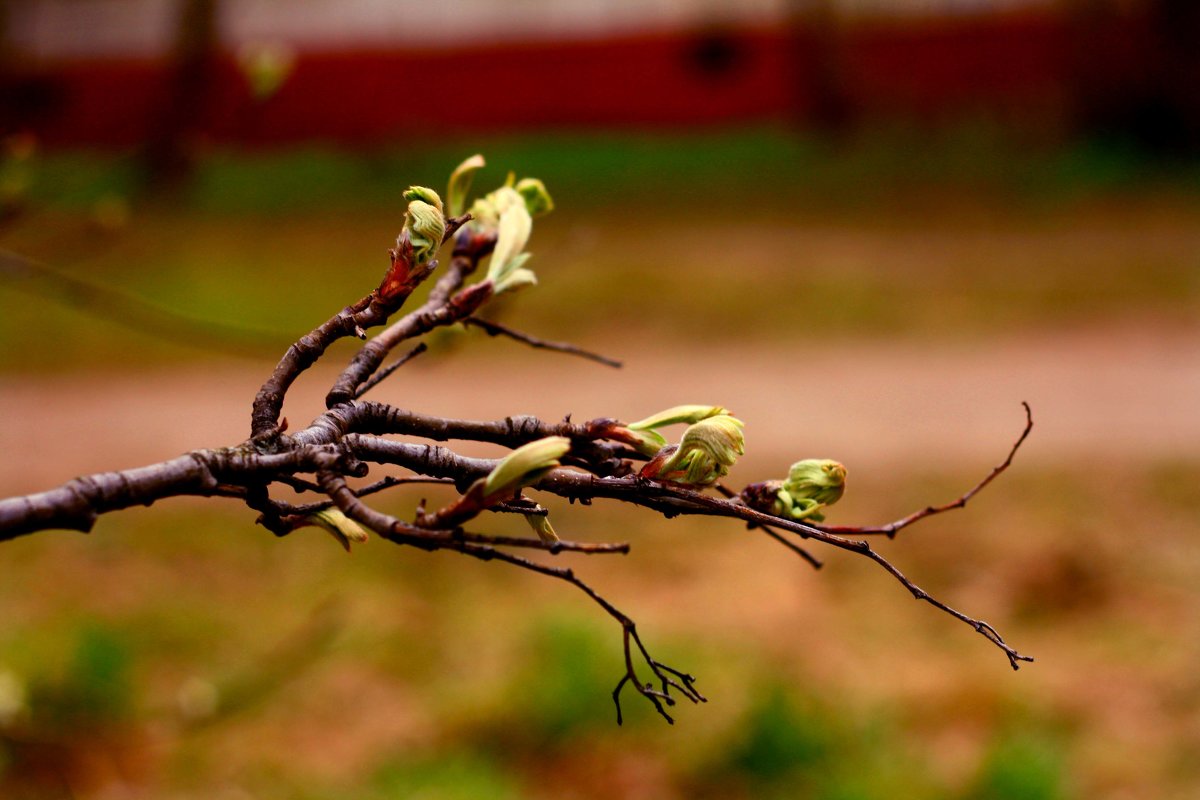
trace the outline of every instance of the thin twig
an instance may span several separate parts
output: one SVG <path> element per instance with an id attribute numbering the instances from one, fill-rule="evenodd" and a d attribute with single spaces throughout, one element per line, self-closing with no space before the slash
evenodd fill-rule
<path id="1" fill-rule="evenodd" d="M 410 476 L 404 477 L 388 476 L 375 482 L 355 490 L 355 494 L 360 498 L 374 494 L 396 486 L 412 484 L 435 485 L 443 485 L 454 486 L 454 480 L 421 476 Z M 276 501 L 276 504 L 287 510 L 287 513 L 298 514 L 309 514 L 329 508 L 335 505 L 331 499 L 302 505 L 290 506 Z M 321 488 L 315 484 L 311 484 L 317 492 Z"/>
<path id="2" fill-rule="evenodd" d="M 758 528 L 764 533 L 784 546 L 806 561 L 815 569 L 820 569 L 824 566 L 824 562 L 799 545 L 789 540 L 768 526 L 762 525 L 751 526 L 751 529 Z"/>
<path id="3" fill-rule="evenodd" d="M 925 601 L 969 625 L 1003 651 L 1014 670 L 1019 669 L 1019 662 L 1033 662 L 1033 657 L 1023 655 L 1006 643 L 1000 634 L 989 624 L 962 613 L 935 598 L 908 578 L 885 558 L 871 547 L 868 541 L 849 539 L 797 522 L 780 518 L 775 518 L 744 505 L 703 495 L 689 490 L 668 489 L 668 493 L 692 501 L 702 508 L 724 512 L 722 516 L 733 516 L 760 524 L 770 524 L 798 534 L 806 534 L 812 539 L 865 556 L 878 564 L 901 583 L 916 599 Z"/>
<path id="4" fill-rule="evenodd" d="M 561 540 L 550 542 L 530 537 L 515 537 L 457 531 L 454 537 L 468 543 L 481 544 L 498 547 L 515 547 L 542 550 L 552 555 L 556 555 L 561 552 L 577 552 L 587 554 L 629 554 L 630 544 L 625 542 L 599 543 L 592 543 Z"/>
<path id="5" fill-rule="evenodd" d="M 776 532 L 770 526 L 753 524 L 747 524 L 747 530 L 760 529 L 771 538 L 775 540 L 807 562 L 815 569 L 820 569 L 824 566 L 824 562 L 802 547 Z M 735 502 L 739 502 L 737 493 L 720 483 L 716 483 L 715 488 L 728 499 Z"/>
<path id="6" fill-rule="evenodd" d="M 640 638 L 633 620 L 575 575 L 574 570 L 548 566 L 489 547 L 465 544 L 452 549 L 484 561 L 498 560 L 525 569 L 562 580 L 577 587 L 622 625 L 625 671 L 613 692 L 618 724 L 623 722 L 620 704 L 620 693 L 626 684 L 630 684 L 653 705 L 655 709 L 668 723 L 673 724 L 675 720 L 666 712 L 666 707 L 675 705 L 675 698 L 671 694 L 671 688 L 693 703 L 708 702 L 706 698 L 695 688 L 695 678 L 654 659 Z M 634 646 L 662 689 L 655 689 L 652 683 L 642 683 L 637 674 L 633 658 Z"/>
<path id="7" fill-rule="evenodd" d="M 417 356 L 427 351 L 427 345 L 422 341 L 395 362 L 383 368 L 364 382 L 357 391 L 355 398 L 360 398 L 369 390 L 380 383 L 405 364 Z"/>
<path id="8" fill-rule="evenodd" d="M 462 320 L 464 325 L 479 327 L 492 337 L 502 335 L 520 342 L 536 349 L 543 349 L 581 357 L 614 368 L 619 368 L 623 367 L 623 362 L 579 347 L 574 344 L 544 340 L 497 323 L 472 316 Z"/>
<path id="9" fill-rule="evenodd" d="M 967 616 L 934 599 L 873 550 L 866 540 L 851 539 L 798 522 L 760 512 L 741 503 L 713 497 L 673 484 L 650 481 L 639 477 L 605 478 L 564 469 L 555 469 L 532 487 L 572 499 L 606 497 L 621 500 L 657 510 L 668 516 L 682 514 L 703 514 L 735 518 L 758 525 L 767 525 L 869 557 L 885 568 L 915 595 L 969 624 L 1003 650 L 1015 669 L 1018 661 L 1033 661 L 1011 647 L 987 624 Z M 352 451 L 361 458 L 399 464 L 415 471 L 438 475 L 485 475 L 497 464 L 497 460 L 464 458 L 442 447 L 409 445 L 355 434 L 344 438 Z"/>
<path id="10" fill-rule="evenodd" d="M 991 470 L 987 476 L 969 490 L 950 503 L 939 506 L 929 506 L 898 520 L 880 526 L 833 526 L 813 523 L 812 527 L 831 533 L 858 535 L 885 535 L 889 538 L 894 538 L 897 532 L 922 519 L 952 510 L 963 508 L 966 503 L 1011 465 L 1016 454 L 1034 427 L 1030 405 L 1023 401 L 1022 405 L 1025 411 L 1026 423 L 1022 432 L 1012 446 L 1005 460 Z"/>

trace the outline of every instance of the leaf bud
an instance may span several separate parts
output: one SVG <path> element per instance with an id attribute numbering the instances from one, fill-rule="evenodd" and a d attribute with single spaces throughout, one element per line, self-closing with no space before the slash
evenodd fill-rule
<path id="1" fill-rule="evenodd" d="M 567 437 L 551 436 L 528 443 L 514 450 L 497 464 L 483 481 L 482 492 L 485 499 L 504 492 L 514 491 L 537 481 L 553 468 L 560 466 L 558 459 L 565 455 L 570 449 L 570 441 Z"/>
<path id="2" fill-rule="evenodd" d="M 485 166 L 484 157 L 480 154 L 476 154 L 462 161 L 453 171 L 448 182 L 446 201 L 446 213 L 453 217 L 462 214 L 465 207 L 466 199 L 476 171 Z"/>
<path id="3" fill-rule="evenodd" d="M 524 178 L 516 183 L 515 190 L 521 196 L 527 209 L 531 216 L 538 217 L 549 213 L 554 210 L 554 202 L 541 180 L 533 178 Z"/>
<path id="4" fill-rule="evenodd" d="M 693 486 L 708 486 L 725 476 L 738 457 L 744 454 L 743 422 L 727 414 L 719 414 L 698 421 L 687 428 L 676 450 L 657 466 L 656 477 Z"/>
<path id="5" fill-rule="evenodd" d="M 339 509 L 333 507 L 307 515 L 300 526 L 309 525 L 319 527 L 327 531 L 349 552 L 351 547 L 351 542 L 364 543 L 369 539 L 368 532 L 356 521 L 348 517 Z"/>
<path id="6" fill-rule="evenodd" d="M 559 538 L 549 520 L 548 514 L 525 514 L 524 517 L 526 521 L 537 535 L 541 541 L 552 544 L 558 542 Z"/>

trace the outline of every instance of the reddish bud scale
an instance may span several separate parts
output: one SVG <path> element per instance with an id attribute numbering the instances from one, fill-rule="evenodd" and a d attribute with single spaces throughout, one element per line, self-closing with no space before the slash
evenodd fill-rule
<path id="1" fill-rule="evenodd" d="M 639 476 L 644 478 L 655 479 L 661 478 L 666 479 L 666 476 L 659 475 L 665 463 L 675 452 L 678 448 L 678 445 L 670 445 L 661 450 L 658 454 L 644 465 L 639 472 Z"/>
<path id="2" fill-rule="evenodd" d="M 775 480 L 755 483 L 746 486 L 739 495 L 742 501 L 751 508 L 773 515 L 779 514 L 776 505 L 778 492 L 782 485 L 782 481 Z"/>
<path id="3" fill-rule="evenodd" d="M 389 250 L 391 261 L 389 268 L 377 290 L 377 294 L 386 301 L 411 291 L 410 282 L 412 271 L 413 248 L 407 230 L 397 240 L 397 247 Z"/>
<path id="4" fill-rule="evenodd" d="M 464 319 L 472 314 L 492 296 L 493 288 L 490 282 L 485 281 L 468 286 L 451 297 L 448 303 L 448 308 L 451 318 L 455 320 Z"/>

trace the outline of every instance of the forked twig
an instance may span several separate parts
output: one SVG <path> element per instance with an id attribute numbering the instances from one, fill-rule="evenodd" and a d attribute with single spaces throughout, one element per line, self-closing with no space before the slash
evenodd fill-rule
<path id="1" fill-rule="evenodd" d="M 803 547 L 789 540 L 778 533 L 769 526 L 750 523 L 746 525 L 748 530 L 760 529 L 764 533 L 791 551 L 811 565 L 815 569 L 821 569 L 825 563 L 819 559 Z M 737 498 L 737 494 L 721 483 L 716 483 L 715 488 L 728 499 L 733 500 Z"/>
<path id="2" fill-rule="evenodd" d="M 668 489 L 668 493 L 694 503 L 698 507 L 696 513 L 726 512 L 722 516 L 734 516 L 758 524 L 769 524 L 824 543 L 865 556 L 878 564 L 896 579 L 918 600 L 923 600 L 969 625 L 1003 651 L 1014 670 L 1019 668 L 1019 662 L 1033 662 L 1034 658 L 1022 654 L 1009 645 L 990 624 L 967 615 L 938 600 L 909 579 L 883 556 L 873 549 L 868 541 L 860 539 L 851 539 L 794 521 L 765 514 L 742 504 L 710 497 L 687 490 Z"/>
<path id="3" fill-rule="evenodd" d="M 695 688 L 695 677 L 677 670 L 653 658 L 638 634 L 634 621 L 578 577 L 571 569 L 547 566 L 490 547 L 465 544 L 450 548 L 483 561 L 498 560 L 518 567 L 562 580 L 578 588 L 622 625 L 625 672 L 618 682 L 613 692 L 618 724 L 622 724 L 623 718 L 620 703 L 620 694 L 627 684 L 632 685 L 638 693 L 651 702 L 655 709 L 669 724 L 675 721 L 665 709 L 677 703 L 670 690 L 675 690 L 683 697 L 693 703 L 708 702 L 706 698 Z M 632 655 L 635 647 L 661 688 L 656 689 L 652 682 L 642 683 L 637 674 Z"/>

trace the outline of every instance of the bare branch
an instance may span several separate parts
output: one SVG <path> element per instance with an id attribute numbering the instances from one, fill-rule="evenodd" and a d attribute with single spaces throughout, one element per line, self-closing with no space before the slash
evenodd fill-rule
<path id="1" fill-rule="evenodd" d="M 428 332 L 435 328 L 457 322 L 473 313 L 492 296 L 491 284 L 484 282 L 459 290 L 465 280 L 477 267 L 478 257 L 455 253 L 447 272 L 437 283 L 426 303 L 387 328 L 363 347 L 337 379 L 326 397 L 326 405 L 330 408 L 353 399 L 361 386 L 377 370 L 388 353 L 402 342 Z"/>
<path id="2" fill-rule="evenodd" d="M 799 522 L 763 513 L 738 502 L 711 497 L 676 485 L 646 480 L 635 476 L 622 478 L 599 478 L 593 475 L 557 468 L 533 487 L 573 499 L 606 497 L 625 501 L 657 510 L 665 515 L 698 514 L 736 518 L 753 524 L 781 529 L 845 550 L 868 557 L 886 570 L 916 597 L 929 603 L 971 626 L 1005 652 L 1014 669 L 1019 666 L 1018 662 L 1034 660 L 1015 651 L 988 623 L 970 617 L 937 600 L 911 581 L 872 548 L 866 540 L 849 539 Z M 468 459 L 441 447 L 411 445 L 356 435 L 346 437 L 347 444 L 362 458 L 400 464 L 415 471 L 434 475 L 466 473 L 477 477 L 488 473 L 498 461 L 486 459 Z"/>
<path id="3" fill-rule="evenodd" d="M 671 692 L 672 688 L 692 703 L 707 702 L 706 698 L 695 689 L 695 678 L 654 659 L 642 642 L 633 620 L 575 575 L 573 570 L 547 566 L 488 547 L 463 545 L 458 551 L 484 561 L 496 560 L 568 582 L 579 589 L 622 625 L 625 671 L 613 692 L 618 724 L 623 722 L 619 696 L 627 683 L 652 704 L 657 712 L 669 723 L 673 724 L 674 720 L 665 709 L 676 704 Z M 652 682 L 644 683 L 639 679 L 634 663 L 634 646 L 660 687 L 656 689 Z"/>
<path id="4" fill-rule="evenodd" d="M 778 533 L 768 526 L 748 523 L 747 530 L 761 529 L 765 534 L 793 552 L 808 563 L 815 569 L 821 569 L 825 563 L 813 555 L 807 550 Z M 715 487 L 720 493 L 728 499 L 733 500 L 739 496 L 722 484 L 717 483 Z"/>
<path id="5" fill-rule="evenodd" d="M 411 350 L 395 362 L 382 369 L 362 384 L 357 391 L 356 398 L 360 398 L 369 390 L 380 383 L 404 365 L 417 356 L 427 351 L 427 345 L 422 341 Z"/>
<path id="6" fill-rule="evenodd" d="M 620 368 L 624 365 L 621 361 L 604 356 L 568 343 L 557 342 L 540 339 L 494 322 L 471 316 L 462 321 L 464 325 L 479 327 L 492 337 L 502 335 L 523 343 L 535 349 L 543 349 L 581 357 L 614 368 Z"/>
<path id="7" fill-rule="evenodd" d="M 1004 461 L 992 469 L 990 473 L 972 488 L 951 502 L 940 506 L 929 506 L 898 520 L 879 526 L 833 526 L 821 524 L 812 524 L 816 528 L 827 532 L 861 535 L 883 534 L 893 539 L 897 532 L 906 527 L 930 516 L 965 507 L 968 501 L 989 484 L 1011 465 L 1016 454 L 1034 427 L 1031 409 L 1027 402 L 1022 402 L 1026 417 L 1026 423 L 1021 433 L 1012 446 Z"/>

